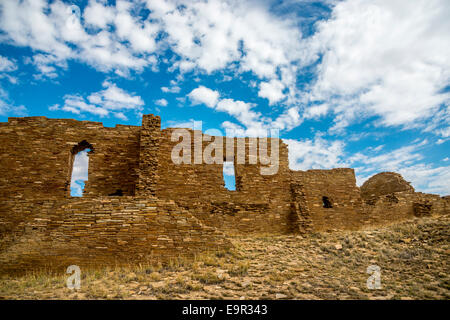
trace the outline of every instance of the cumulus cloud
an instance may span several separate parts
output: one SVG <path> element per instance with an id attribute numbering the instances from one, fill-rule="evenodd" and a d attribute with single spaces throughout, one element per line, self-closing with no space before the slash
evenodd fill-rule
<path id="1" fill-rule="evenodd" d="M 212 108 L 216 106 L 218 102 L 219 96 L 219 92 L 210 89 L 203 86 L 199 86 L 199 87 L 191 91 L 188 95 L 189 98 L 194 105 L 199 104 L 204 104 L 209 107 Z"/>
<path id="2" fill-rule="evenodd" d="M 343 159 L 345 155 L 344 148 L 346 144 L 341 141 L 329 141 L 324 139 L 317 135 L 314 139 L 295 140 L 293 139 L 282 139 L 288 145 L 289 153 L 289 167 L 294 170 L 325 169 L 329 169 L 339 167 L 344 167 L 348 165 Z"/>
<path id="3" fill-rule="evenodd" d="M 159 99 L 155 101 L 155 104 L 159 106 L 164 107 L 168 105 L 168 101 L 167 100 L 162 98 L 163 99 Z"/>
<path id="4" fill-rule="evenodd" d="M 21 105 L 18 106 L 10 103 L 4 99 L 0 97 L 0 115 L 3 116 L 24 116 L 28 113 L 26 113 L 27 110 L 25 106 Z"/>
<path id="5" fill-rule="evenodd" d="M 146 5 L 153 11 L 152 16 L 160 21 L 164 30 L 173 49 L 182 59 L 177 63 L 179 67 L 186 69 L 197 67 L 202 69 L 209 73 L 225 67 L 232 62 L 238 60 L 242 57 L 242 49 L 246 54 L 241 67 L 245 70 L 249 70 L 262 77 L 275 77 L 277 67 L 287 63 L 292 59 L 287 55 L 295 55 L 292 49 L 296 44 L 296 37 L 300 38 L 301 34 L 292 21 L 284 20 L 270 14 L 267 9 L 255 2 L 229 1 L 212 0 L 207 2 L 203 1 L 157 1 L 149 0 Z"/>
<path id="6" fill-rule="evenodd" d="M 174 66 L 182 72 L 197 70 L 210 74 L 218 70 L 230 67 L 233 63 L 237 63 L 239 72 L 251 72 L 258 78 L 262 80 L 275 80 L 279 82 L 268 82 L 272 87 L 272 92 L 267 92 L 271 89 L 262 87 L 262 95 L 267 95 L 272 105 L 286 96 L 279 88 L 281 84 L 287 88 L 287 96 L 294 95 L 296 67 L 292 65 L 301 60 L 303 56 L 300 43 L 302 35 L 295 22 L 287 17 L 279 17 L 271 13 L 266 2 L 230 1 L 213 0 L 209 1 L 158 1 L 148 0 L 147 5 L 152 12 L 152 16 L 160 22 L 161 28 L 167 36 L 167 41 L 170 47 L 179 57 Z"/>
<path id="7" fill-rule="evenodd" d="M 286 110 L 276 118 L 265 117 L 259 112 L 255 111 L 257 105 L 243 101 L 226 98 L 221 99 L 218 91 L 207 88 L 203 86 L 200 86 L 187 95 L 194 105 L 200 104 L 204 104 L 210 108 L 220 112 L 224 112 L 233 117 L 246 128 L 226 120 L 222 125 L 224 129 L 228 130 L 231 135 L 236 136 L 242 136 L 244 135 L 253 137 L 258 136 L 268 136 L 271 129 L 282 130 L 289 130 L 301 123 L 302 119 L 299 114 L 299 107 L 293 107 Z"/>
<path id="8" fill-rule="evenodd" d="M 133 95 L 118 87 L 113 83 L 106 81 L 102 84 L 106 89 L 99 92 L 93 93 L 90 95 L 88 97 L 89 102 L 99 105 L 108 110 L 130 109 L 137 110 L 135 109 L 141 110 L 144 103 L 140 96 Z"/>
<path id="9" fill-rule="evenodd" d="M 107 116 L 111 114 L 120 119 L 125 120 L 129 118 L 122 112 L 131 111 L 140 112 L 143 108 L 144 102 L 141 97 L 125 91 L 109 81 L 105 81 L 102 86 L 106 88 L 98 92 L 92 93 L 86 98 L 76 94 L 69 94 L 64 96 L 64 105 L 61 107 L 54 105 L 48 109 L 52 111 L 61 110 L 77 114 L 90 113 L 102 117 Z"/>
<path id="10" fill-rule="evenodd" d="M 28 57 L 25 59 L 25 63 L 34 65 L 34 66 L 38 72 L 34 76 L 35 79 L 43 79 L 47 78 L 52 79 L 59 77 L 59 69 L 67 70 L 68 66 L 67 61 L 56 56 L 52 54 L 36 54 L 32 57 Z"/>
<path id="11" fill-rule="evenodd" d="M 139 4 L 120 0 L 116 2 L 116 6 L 109 6 L 100 1 L 91 0 L 83 12 L 79 7 L 57 0 L 50 3 L 43 0 L 25 0 L 20 2 L 4 1 L 0 3 L 0 28 L 3 32 L 1 40 L 20 46 L 29 47 L 43 55 L 38 58 L 46 57 L 61 63 L 72 58 L 88 64 L 101 71 L 117 70 L 121 74 L 126 74 L 128 69 L 142 71 L 144 67 L 150 65 L 155 61 L 150 56 L 156 48 L 155 39 L 158 27 L 140 19 Z M 35 61 L 39 71 L 54 77 L 55 70 L 45 67 L 48 61 Z"/>
<path id="12" fill-rule="evenodd" d="M 450 195 L 450 166 L 441 166 L 435 167 L 431 164 L 420 163 L 409 167 L 401 168 L 397 171 L 404 176 L 408 181 L 412 181 L 414 186 L 419 190 L 425 192 L 438 194 L 445 195 Z"/>
<path id="13" fill-rule="evenodd" d="M 247 136 L 267 136 L 267 131 L 269 128 L 268 124 L 264 122 L 261 114 L 252 110 L 255 106 L 254 104 L 248 103 L 239 100 L 227 99 L 229 98 L 220 99 L 220 92 L 207 88 L 203 86 L 200 86 L 193 90 L 187 95 L 193 105 L 203 104 L 210 108 L 220 112 L 224 112 L 233 117 L 241 123 L 246 126 L 245 130 L 239 126 L 228 122 L 224 123 L 223 127 L 235 133 L 244 131 Z"/>
<path id="14" fill-rule="evenodd" d="M 331 18 L 318 21 L 314 26 L 312 36 L 306 38 L 301 32 L 302 18 L 292 14 L 279 14 L 298 4 L 295 0 L 285 2 L 277 15 L 271 8 L 278 6 L 269 1 L 212 0 L 208 1 L 154 0 L 135 2 L 119 0 L 113 4 L 98 0 L 90 0 L 85 8 L 80 8 L 61 1 L 26 0 L 19 2 L 5 1 L 0 4 L 0 41 L 31 48 L 37 54 L 29 61 L 37 67 L 38 76 L 56 79 L 59 70 L 67 67 L 67 60 L 73 59 L 90 65 L 98 70 L 128 77 L 131 71 L 141 72 L 148 67 L 154 68 L 167 48 L 176 55 L 171 59 L 160 59 L 172 64 L 170 70 L 191 71 L 210 74 L 227 68 L 239 73 L 249 72 L 255 75 L 260 97 L 268 99 L 269 105 L 282 104 L 284 109 L 278 123 L 287 130 L 302 123 L 303 118 L 318 118 L 332 112 L 336 117 L 331 131 L 341 131 L 350 124 L 374 116 L 378 117 L 378 126 L 425 126 L 424 120 L 435 114 L 443 115 L 434 118 L 436 128 L 447 120 L 450 93 L 445 89 L 450 77 L 450 44 L 446 40 L 450 35 L 450 6 L 446 0 L 422 0 L 400 4 L 387 0 L 377 0 L 369 2 L 363 0 L 325 1 L 331 10 Z M 298 86 L 297 78 L 313 65 L 313 82 L 304 88 Z M 161 88 L 165 92 L 177 93 L 181 88 L 177 85 Z M 313 13 L 314 20 L 321 18 Z"/>
<path id="15" fill-rule="evenodd" d="M 88 64 L 100 71 L 107 72 L 113 71 L 120 76 L 128 76 L 130 69 L 139 72 L 149 66 L 154 67 L 160 54 L 169 49 L 177 55 L 170 69 L 185 72 L 196 70 L 210 74 L 236 63 L 239 72 L 250 72 L 260 79 L 269 81 L 263 86 L 261 94 L 268 97 L 271 104 L 282 99 L 286 95 L 278 89 L 282 82 L 290 96 L 295 89 L 295 62 L 302 58 L 300 42 L 302 35 L 294 20 L 272 14 L 266 2 L 246 2 L 232 0 L 184 1 L 175 0 L 136 2 L 117 0 L 115 6 L 99 0 L 90 0 L 85 8 L 81 8 L 58 0 L 50 2 L 42 0 L 25 0 L 21 2 L 2 2 L 0 13 L 0 28 L 3 32 L 0 40 L 17 45 L 31 48 L 40 54 L 33 61 L 40 73 L 52 78 L 57 77 L 57 72 L 66 60 L 74 59 Z M 178 92 L 176 87 L 162 89 L 171 92 Z M 266 88 L 269 83 L 272 88 Z"/>
<path id="16" fill-rule="evenodd" d="M 17 67 L 16 62 L 7 58 L 8 57 L 0 56 L 0 72 L 11 72 L 17 70 Z"/>
<path id="17" fill-rule="evenodd" d="M 224 162 L 223 163 L 223 174 L 229 176 L 234 176 L 235 174 L 234 167 L 234 163 L 231 161 L 226 161 Z"/>
<path id="18" fill-rule="evenodd" d="M 15 59 L 10 59 L 6 57 L 0 55 L 0 79 L 5 78 L 12 84 L 16 84 L 18 80 L 15 76 L 11 75 L 11 73 L 12 73 L 18 69 L 17 62 Z"/>
<path id="19" fill-rule="evenodd" d="M 274 79 L 273 79 L 269 82 L 262 82 L 260 85 L 260 89 L 258 93 L 258 96 L 269 99 L 269 104 L 271 105 L 283 99 L 284 97 L 283 91 L 284 87 L 284 85 L 281 81 Z"/>
<path id="20" fill-rule="evenodd" d="M 337 2 L 333 10 L 331 19 L 319 22 L 316 33 L 309 41 L 307 50 L 321 58 L 316 71 L 317 81 L 312 85 L 308 100 L 325 102 L 336 115 L 334 129 L 341 130 L 350 124 L 371 116 L 378 116 L 378 124 L 386 126 L 417 126 L 420 121 L 430 117 L 450 102 L 450 93 L 442 90 L 450 81 L 450 44 L 447 40 L 450 36 L 450 6 L 447 0 L 426 0 L 399 2 L 384 0 L 369 1 L 357 0 Z"/>
<path id="21" fill-rule="evenodd" d="M 181 88 L 178 86 L 174 85 L 170 87 L 162 87 L 161 90 L 166 93 L 176 93 L 180 92 Z"/>

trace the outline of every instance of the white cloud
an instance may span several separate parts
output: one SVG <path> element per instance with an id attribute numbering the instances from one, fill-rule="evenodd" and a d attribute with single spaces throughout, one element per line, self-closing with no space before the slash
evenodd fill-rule
<path id="1" fill-rule="evenodd" d="M 319 105 L 315 105 L 308 107 L 309 108 L 305 110 L 305 117 L 308 118 L 318 118 L 328 113 L 329 107 L 326 103 L 324 103 Z"/>
<path id="2" fill-rule="evenodd" d="M 217 104 L 215 110 L 225 112 L 234 117 L 240 122 L 246 126 L 249 131 L 253 130 L 257 131 L 262 128 L 262 124 L 260 120 L 261 114 L 254 111 L 251 109 L 255 106 L 252 104 L 243 102 L 231 99 L 221 99 Z M 257 132 L 249 133 L 253 135 Z"/>
<path id="3" fill-rule="evenodd" d="M 191 91 L 188 95 L 189 98 L 194 105 L 199 104 L 204 104 L 209 107 L 212 108 L 216 106 L 218 102 L 219 94 L 219 92 L 210 89 L 203 86 L 199 86 L 199 87 Z"/>
<path id="4" fill-rule="evenodd" d="M 285 130 L 289 130 L 300 124 L 303 119 L 299 116 L 299 107 L 293 107 L 286 110 L 274 120 L 268 117 L 265 117 L 260 113 L 254 110 L 257 106 L 254 104 L 228 98 L 220 99 L 220 95 L 218 91 L 212 90 L 203 86 L 200 86 L 187 95 L 194 105 L 203 104 L 217 111 L 224 112 L 235 118 L 239 122 L 246 127 L 245 129 L 228 121 L 223 123 L 222 127 L 234 132 L 230 134 L 252 136 L 250 137 L 261 136 L 268 136 L 271 129 Z"/>
<path id="5" fill-rule="evenodd" d="M 59 74 L 58 75 L 58 70 L 61 69 L 67 70 L 68 66 L 66 60 L 60 58 L 52 54 L 36 54 L 31 58 L 26 57 L 25 62 L 26 63 L 34 65 L 38 72 L 38 73 L 34 75 L 34 78 L 39 79 L 47 78 L 52 79 L 57 78 Z"/>
<path id="6" fill-rule="evenodd" d="M 299 111 L 299 107 L 294 106 L 287 109 L 281 114 L 273 121 L 272 120 L 270 126 L 274 128 L 276 128 L 280 130 L 290 130 L 298 126 L 302 123 L 303 119 L 300 115 Z"/>
<path id="7" fill-rule="evenodd" d="M 166 93 L 176 93 L 180 92 L 181 88 L 178 86 L 173 86 L 169 87 L 162 87 L 161 90 Z"/>
<path id="8" fill-rule="evenodd" d="M 99 92 L 93 93 L 90 95 L 88 97 L 89 102 L 99 105 L 109 110 L 131 109 L 136 110 L 141 110 L 144 103 L 140 96 L 132 95 L 120 88 L 119 88 L 113 83 L 106 81 L 102 84 L 105 89 Z"/>
<path id="9" fill-rule="evenodd" d="M 389 152 L 383 153 L 376 153 L 372 155 L 368 155 L 364 153 L 359 152 L 349 158 L 350 161 L 354 163 L 356 162 L 363 163 L 367 171 L 378 169 L 382 171 L 397 171 L 406 165 L 410 165 L 416 161 L 424 159 L 422 155 L 416 151 L 419 146 L 420 145 L 416 144 L 402 147 Z"/>
<path id="10" fill-rule="evenodd" d="M 17 70 L 17 65 L 15 61 L 11 60 L 10 60 L 6 57 L 0 56 L 0 72 L 11 72 Z"/>
<path id="11" fill-rule="evenodd" d="M 246 127 L 245 133 L 249 136 L 267 136 L 267 132 L 268 126 L 264 122 L 260 113 L 253 111 L 252 109 L 255 105 L 238 100 L 228 99 L 220 99 L 220 95 L 218 91 L 212 90 L 203 86 L 200 86 L 193 90 L 187 95 L 191 101 L 193 105 L 204 104 L 208 107 L 220 112 L 224 112 L 235 118 Z M 231 130 L 232 126 L 229 122 L 222 126 Z M 240 133 L 241 129 L 238 130 Z"/>
<path id="12" fill-rule="evenodd" d="M 101 71 L 115 71 L 120 74 L 126 75 L 129 70 L 142 71 L 144 67 L 151 65 L 156 61 L 150 56 L 156 49 L 155 38 L 159 28 L 148 21 L 142 21 L 139 17 L 139 4 L 126 1 L 118 1 L 114 7 L 105 5 L 101 2 L 91 0 L 83 12 L 76 6 L 68 4 L 58 0 L 49 3 L 43 0 L 25 0 L 21 2 L 6 1 L 0 2 L 0 28 L 4 33 L 0 39 L 21 46 L 29 47 L 45 56 L 51 56 L 56 61 L 65 61 L 69 59 L 74 59 L 84 62 Z M 49 73 L 53 78 L 56 71 L 41 64 L 37 64 L 43 68 L 43 73 Z M 115 28 L 109 28 L 108 24 L 112 24 Z M 84 25 L 80 17 L 84 18 Z"/>
<path id="13" fill-rule="evenodd" d="M 307 139 L 302 140 L 284 139 L 282 140 L 288 145 L 289 153 L 289 167 L 293 170 L 325 169 L 329 169 L 339 167 L 344 167 L 348 165 L 343 159 L 345 155 L 344 148 L 346 144 L 341 141 L 329 141 L 324 139 L 317 135 L 313 140 Z"/>
<path id="14" fill-rule="evenodd" d="M 450 42 L 445 39 L 450 39 L 450 3 L 446 0 L 424 0 L 400 2 L 385 0 L 366 1 L 362 0 L 351 0 L 337 3 L 333 10 L 332 18 L 317 24 L 317 33 L 309 40 L 308 50 L 324 55 L 317 69 L 317 82 L 312 86 L 310 100 L 325 101 L 336 115 L 335 125 L 334 129 L 339 130 L 352 123 L 374 115 L 379 116 L 379 124 L 387 126 L 412 126 L 436 113 L 442 104 L 449 104 L 450 94 L 440 91 L 448 84 L 450 77 Z"/>
<path id="15" fill-rule="evenodd" d="M 49 105 L 48 110 L 52 111 L 56 111 L 61 109 L 60 108 L 59 104 L 54 104 L 50 106 Z"/>
<path id="16" fill-rule="evenodd" d="M 116 118 L 126 121 L 128 121 L 128 117 L 122 112 L 115 112 L 113 113 Z"/>
<path id="17" fill-rule="evenodd" d="M 179 68 L 183 72 L 198 70 L 210 74 L 215 71 L 229 67 L 233 62 L 237 62 L 240 73 L 249 71 L 261 79 L 278 79 L 289 91 L 294 90 L 296 68 L 291 65 L 302 57 L 302 53 L 300 43 L 302 36 L 294 21 L 286 17 L 281 18 L 271 13 L 266 2 L 259 2 L 214 0 L 208 1 L 159 1 L 147 0 L 147 6 L 153 11 L 152 16 L 160 22 L 161 28 L 167 35 L 167 41 L 170 47 L 181 58 L 175 62 L 175 68 Z"/>
<path id="18" fill-rule="evenodd" d="M 0 99 L 0 115 L 5 116 L 14 116 L 12 115 L 19 116 L 25 116 L 26 114 L 26 110 L 27 110 L 23 105 L 17 106 L 13 104 L 8 103 L 7 101 L 1 98 Z"/>
<path id="19" fill-rule="evenodd" d="M 62 106 L 61 110 L 69 112 L 76 114 L 81 114 L 82 112 L 86 112 L 103 117 L 108 115 L 110 113 L 105 108 L 99 107 L 93 104 L 89 104 L 85 102 L 84 98 L 78 95 L 64 95 L 64 106 Z"/>
<path id="20" fill-rule="evenodd" d="M 90 1 L 83 14 L 84 19 L 87 24 L 101 29 L 105 29 L 110 23 L 112 25 L 114 20 L 115 14 L 115 10 L 112 6 L 108 6 L 96 1 Z"/>
<path id="21" fill-rule="evenodd" d="M 283 89 L 284 89 L 284 85 L 281 81 L 274 79 L 273 79 L 269 82 L 262 82 L 260 85 L 260 89 L 257 95 L 263 98 L 267 98 L 269 100 L 269 104 L 271 105 L 283 99 L 284 98 Z"/>
<path id="22" fill-rule="evenodd" d="M 12 84 L 16 84 L 18 81 L 16 77 L 10 74 L 18 69 L 17 62 L 15 59 L 9 59 L 0 55 L 0 79 L 5 78 Z"/>
<path id="23" fill-rule="evenodd" d="M 134 52 L 153 52 L 156 48 L 155 38 L 159 27 L 147 21 L 143 21 L 138 17 L 132 16 L 131 12 L 134 8 L 131 2 L 124 1 L 117 1 L 116 6 L 117 12 L 114 21 L 117 30 L 116 32 L 120 39 L 129 42 Z"/>
<path id="24" fill-rule="evenodd" d="M 155 101 L 155 104 L 159 106 L 164 107 L 168 105 L 168 101 L 166 99 L 162 98 L 163 99 L 159 99 Z"/>
<path id="25" fill-rule="evenodd" d="M 438 129 L 434 132 L 437 134 L 445 138 L 446 138 L 450 137 L 450 128 L 448 125 L 446 128 Z"/>
<path id="26" fill-rule="evenodd" d="M 84 10 L 58 0 L 49 3 L 43 0 L 27 0 L 18 3 L 6 2 L 1 4 L 0 29 L 5 32 L 1 39 L 22 46 L 26 46 L 46 54 L 52 54 L 60 60 L 75 59 L 84 62 L 101 71 L 116 71 L 121 74 L 126 74 L 127 69 L 139 71 L 157 61 L 151 55 L 170 47 L 178 56 L 172 69 L 178 68 L 183 72 L 196 68 L 208 73 L 227 67 L 230 63 L 239 62 L 242 72 L 250 71 L 260 78 L 279 79 L 278 70 L 284 84 L 292 86 L 292 72 L 286 72 L 293 61 L 298 59 L 301 35 L 293 20 L 283 18 L 279 18 L 269 12 L 269 7 L 264 3 L 227 0 L 195 1 L 159 1 L 149 0 L 146 4 L 151 11 L 148 19 L 141 19 L 145 13 L 143 3 L 118 0 L 115 5 L 109 5 L 102 1 L 91 0 Z M 156 40 L 162 30 L 166 36 Z"/>
<path id="27" fill-rule="evenodd" d="M 450 195 L 450 166 L 434 167 L 430 164 L 421 163 L 416 165 L 399 169 L 399 173 L 403 175 L 406 180 L 411 181 L 416 189 L 419 189 L 419 191 L 444 195 Z"/>
<path id="28" fill-rule="evenodd" d="M 230 137 L 247 137 L 249 136 L 246 131 L 242 126 L 236 124 L 229 121 L 224 121 L 221 126 L 225 131 L 225 136 Z"/>
<path id="29" fill-rule="evenodd" d="M 379 117 L 378 125 L 393 126 L 424 126 L 423 120 L 435 115 L 432 129 L 429 124 L 427 130 L 433 131 L 448 119 L 448 111 L 443 110 L 450 100 L 450 93 L 441 90 L 450 80 L 450 44 L 446 40 L 450 35 L 450 6 L 447 0 L 421 0 L 399 4 L 389 0 L 377 0 L 370 2 L 362 0 L 326 1 L 332 10 L 331 18 L 317 23 L 314 29 L 318 31 L 311 38 L 305 38 L 300 29 L 301 22 L 295 14 L 278 15 L 270 11 L 274 3 L 266 1 L 212 0 L 208 1 L 152 0 L 137 2 L 118 0 L 114 6 L 105 1 L 90 0 L 84 10 L 77 12 L 77 7 L 61 1 L 25 0 L 20 2 L 4 1 L 0 3 L 0 41 L 32 48 L 36 53 L 32 61 L 42 76 L 56 79 L 59 70 L 65 68 L 70 58 L 88 64 L 103 72 L 114 72 L 118 75 L 128 77 L 131 71 L 140 72 L 149 67 L 155 70 L 158 59 L 168 48 L 176 54 L 172 60 L 160 59 L 172 64 L 170 70 L 210 74 L 226 68 L 238 73 L 250 72 L 255 75 L 259 84 L 252 80 L 259 89 L 258 96 L 268 99 L 270 105 L 283 102 L 282 116 L 274 122 L 288 130 L 302 123 L 303 118 L 318 118 L 330 112 L 336 113 L 333 130 L 342 130 L 350 124 L 375 115 Z M 297 88 L 297 77 L 320 57 L 316 72 L 317 81 L 305 89 Z M 165 92 L 180 92 L 178 84 L 161 88 Z M 289 1 L 282 5 L 286 11 L 297 2 Z"/>
<path id="30" fill-rule="evenodd" d="M 224 162 L 223 163 L 223 174 L 229 176 L 234 176 L 235 174 L 234 167 L 234 163 L 231 161 L 226 161 Z"/>
<path id="31" fill-rule="evenodd" d="M 86 99 L 79 95 L 70 94 L 64 96 L 64 104 L 60 109 L 64 111 L 80 114 L 86 112 L 103 117 L 107 116 L 111 113 L 116 117 L 123 120 L 127 120 L 128 119 L 123 112 L 131 110 L 137 112 L 142 111 L 144 102 L 140 96 L 131 94 L 118 87 L 113 83 L 106 81 L 103 84 L 104 90 L 90 94 Z M 58 105 L 57 107 L 50 110 L 59 110 Z"/>

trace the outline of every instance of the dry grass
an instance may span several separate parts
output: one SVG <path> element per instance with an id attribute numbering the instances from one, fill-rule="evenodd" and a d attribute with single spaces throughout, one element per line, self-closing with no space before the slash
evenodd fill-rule
<path id="1" fill-rule="evenodd" d="M 263 235 L 230 238 L 236 247 L 228 251 L 198 254 L 194 259 L 175 259 L 166 264 L 154 264 L 86 270 L 82 270 L 81 289 L 72 291 L 66 287 L 67 274 L 54 274 L 47 272 L 29 273 L 21 277 L 0 276 L 0 297 L 8 299 L 238 299 L 243 297 L 247 299 L 274 299 L 281 296 L 290 299 L 450 299 L 450 278 L 448 273 L 450 222 L 448 215 L 411 221 L 379 229 L 336 233 L 315 233 L 305 237 L 290 235 L 279 236 Z M 369 290 L 365 282 L 369 276 L 366 272 L 368 265 L 378 265 L 381 269 L 381 290 Z"/>

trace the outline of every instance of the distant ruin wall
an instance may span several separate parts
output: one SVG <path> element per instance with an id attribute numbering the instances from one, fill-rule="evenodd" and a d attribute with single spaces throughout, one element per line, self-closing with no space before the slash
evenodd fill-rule
<path id="1" fill-rule="evenodd" d="M 323 170 L 313 170 L 292 172 L 292 183 L 302 187 L 304 206 L 308 207 L 308 215 L 311 222 L 312 229 L 317 231 L 324 230 L 350 228 L 354 225 L 358 224 L 356 215 L 361 205 L 361 200 L 359 188 L 356 185 L 354 170 L 347 168 L 339 168 L 341 169 Z"/>
<path id="2" fill-rule="evenodd" d="M 399 189 L 397 182 L 392 186 L 380 183 L 380 191 L 375 187 L 371 189 L 370 201 L 365 202 L 360 194 L 360 190 L 356 185 L 356 181 L 353 169 L 341 168 L 329 170 L 313 170 L 292 172 L 291 191 L 293 195 L 292 207 L 294 217 L 293 224 L 299 224 L 300 232 L 309 230 L 316 231 L 356 230 L 367 227 L 387 224 L 408 219 L 415 216 L 438 215 L 450 213 L 450 200 L 436 195 L 414 192 L 412 188 L 405 182 L 402 190 L 408 191 L 389 192 L 387 191 Z M 400 175 L 395 174 L 395 181 L 403 181 Z M 373 197 L 374 192 L 379 197 Z"/>
<path id="3" fill-rule="evenodd" d="M 373 176 L 366 181 L 364 183 L 360 188 L 361 192 L 361 196 L 365 202 L 370 203 L 375 201 L 381 196 L 389 194 L 396 192 L 400 192 L 407 191 L 413 194 L 414 189 L 409 182 L 405 181 L 401 175 L 397 173 L 391 172 L 382 172 Z"/>

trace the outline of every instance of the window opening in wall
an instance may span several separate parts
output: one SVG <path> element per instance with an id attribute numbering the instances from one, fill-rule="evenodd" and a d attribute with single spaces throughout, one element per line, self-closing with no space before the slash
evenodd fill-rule
<path id="1" fill-rule="evenodd" d="M 234 162 L 232 161 L 224 161 L 223 166 L 223 177 L 225 184 L 225 188 L 229 190 L 234 191 L 236 190 L 236 184 L 235 173 Z"/>
<path id="2" fill-rule="evenodd" d="M 84 191 L 85 183 L 88 179 L 89 158 L 88 153 L 92 150 L 89 148 L 85 148 L 87 149 L 82 150 L 75 154 L 73 164 L 72 174 L 71 176 L 70 193 L 72 197 L 82 197 Z"/>
<path id="3" fill-rule="evenodd" d="M 328 197 L 324 196 L 322 197 L 323 207 L 326 208 L 331 208 L 333 207 L 332 204 L 331 200 Z"/>
<path id="4" fill-rule="evenodd" d="M 123 191 L 121 189 L 117 189 L 114 193 L 109 194 L 108 196 L 123 196 Z"/>

